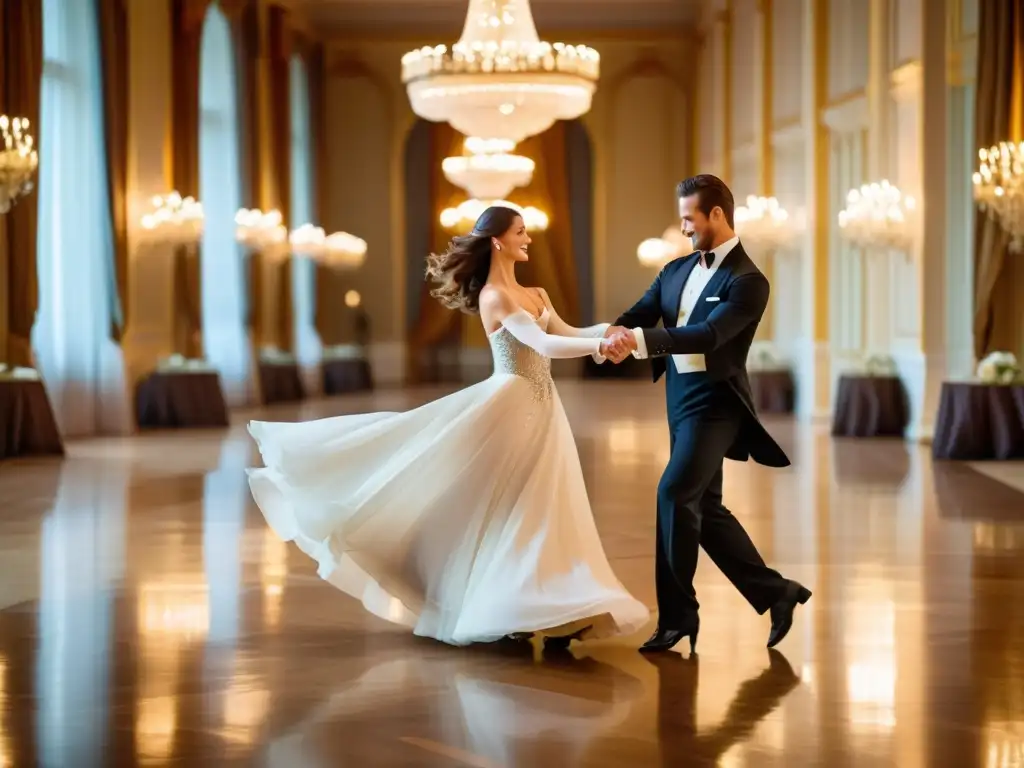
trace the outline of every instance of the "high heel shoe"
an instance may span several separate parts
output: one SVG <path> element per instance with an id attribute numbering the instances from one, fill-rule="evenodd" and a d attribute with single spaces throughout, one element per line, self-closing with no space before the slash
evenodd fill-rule
<path id="1" fill-rule="evenodd" d="M 691 654 L 695 654 L 699 627 L 699 618 L 695 618 L 691 627 L 684 629 L 663 628 L 659 626 L 654 633 L 639 649 L 641 653 L 652 653 L 665 652 L 671 649 L 683 639 L 689 637 Z"/>
<path id="2" fill-rule="evenodd" d="M 570 635 L 550 637 L 544 637 L 544 651 L 565 651 L 569 649 L 572 640 L 579 640 L 585 632 L 589 630 L 591 626 L 587 626 Z"/>

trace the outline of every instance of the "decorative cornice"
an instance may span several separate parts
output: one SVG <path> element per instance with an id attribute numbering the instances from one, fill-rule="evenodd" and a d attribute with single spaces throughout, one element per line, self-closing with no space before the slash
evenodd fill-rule
<path id="1" fill-rule="evenodd" d="M 919 97 L 921 92 L 923 80 L 923 67 L 920 60 L 913 60 L 903 64 L 891 72 L 890 79 L 890 88 L 893 99 L 899 103 L 909 101 Z"/>
<path id="2" fill-rule="evenodd" d="M 832 133 L 849 133 L 866 129 L 868 125 L 868 107 L 866 95 L 862 93 L 855 96 L 847 98 L 824 109 L 821 114 L 821 121 Z"/>
<path id="3" fill-rule="evenodd" d="M 808 133 L 802 121 L 798 119 L 787 123 L 783 125 L 778 125 L 773 129 L 770 140 L 773 150 L 778 151 L 800 146 L 806 142 Z"/>

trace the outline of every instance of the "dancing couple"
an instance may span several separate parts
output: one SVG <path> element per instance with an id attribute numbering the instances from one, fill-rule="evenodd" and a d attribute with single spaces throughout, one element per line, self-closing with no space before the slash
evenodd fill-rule
<path id="1" fill-rule="evenodd" d="M 724 458 L 784 468 L 790 460 L 757 420 L 744 363 L 769 297 L 769 282 L 748 257 L 733 230 L 734 200 L 728 186 L 712 175 L 698 175 L 678 184 L 681 231 L 692 240 L 695 251 L 666 265 L 640 300 L 612 323 L 577 329 L 562 320 L 543 289 L 520 286 L 514 266 L 529 259 L 530 236 L 518 211 L 497 205 L 484 211 L 469 234 L 454 239 L 446 252 L 428 258 L 427 276 L 436 283 L 432 295 L 447 307 L 479 315 L 492 348 L 494 372 L 489 379 L 408 412 L 349 415 L 298 423 L 250 423 L 266 467 L 248 471 L 252 494 L 273 530 L 318 562 L 320 577 L 357 599 L 373 614 L 412 629 L 415 634 L 458 645 L 543 636 L 545 647 L 566 648 L 571 641 L 633 633 L 649 621 L 648 609 L 626 591 L 611 569 L 596 530 L 573 435 L 550 373 L 550 359 L 592 356 L 599 362 L 619 363 L 628 356 L 651 360 L 655 382 L 664 375 L 672 453 L 657 490 L 656 580 L 658 621 L 642 652 L 665 652 L 687 637 L 693 652 L 699 631 L 699 606 L 692 581 L 701 547 L 759 614 L 770 613 L 769 648 L 790 631 L 796 606 L 808 600 L 811 591 L 767 566 L 741 524 L 721 502 Z"/>

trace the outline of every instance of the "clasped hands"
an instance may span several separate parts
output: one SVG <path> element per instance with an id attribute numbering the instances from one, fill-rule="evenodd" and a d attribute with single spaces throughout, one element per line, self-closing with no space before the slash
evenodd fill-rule
<path id="1" fill-rule="evenodd" d="M 632 331 L 621 326 L 610 326 L 606 331 L 600 347 L 600 354 L 615 363 L 620 363 L 637 348 L 635 336 Z"/>

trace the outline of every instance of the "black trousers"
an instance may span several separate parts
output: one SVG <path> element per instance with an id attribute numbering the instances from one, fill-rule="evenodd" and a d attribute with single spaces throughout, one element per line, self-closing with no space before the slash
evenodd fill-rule
<path id="1" fill-rule="evenodd" d="M 699 608 L 693 583 L 700 548 L 704 549 L 718 567 L 758 613 L 764 613 L 783 596 L 787 581 L 776 571 L 766 566 L 760 554 L 741 524 L 722 503 L 723 458 L 749 416 L 737 396 L 725 385 L 718 385 L 714 390 L 670 398 L 671 456 L 658 488 L 657 515 L 656 587 L 659 611 L 659 625 L 663 628 L 688 629 Z M 672 408 L 673 398 L 683 407 Z"/>

